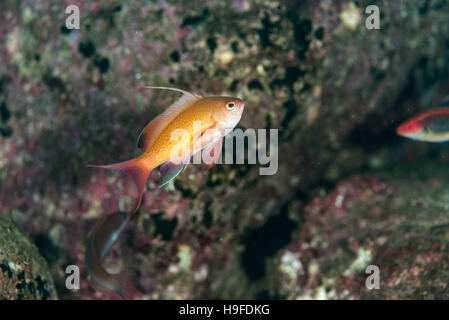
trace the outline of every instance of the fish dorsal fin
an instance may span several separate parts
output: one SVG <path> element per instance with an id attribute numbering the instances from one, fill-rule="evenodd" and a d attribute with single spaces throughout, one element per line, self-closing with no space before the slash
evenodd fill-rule
<path id="1" fill-rule="evenodd" d="M 162 89 L 175 91 L 183 93 L 180 99 L 175 102 L 169 107 L 161 114 L 148 123 L 141 132 L 137 140 L 137 147 L 146 150 L 150 148 L 155 139 L 162 130 L 171 120 L 184 110 L 195 102 L 203 98 L 201 95 L 197 94 L 191 93 L 187 91 L 175 88 L 165 87 L 144 86 L 144 88 L 157 89 Z"/>

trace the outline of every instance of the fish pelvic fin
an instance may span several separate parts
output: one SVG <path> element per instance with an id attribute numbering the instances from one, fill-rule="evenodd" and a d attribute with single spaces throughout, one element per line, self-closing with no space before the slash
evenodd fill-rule
<path id="1" fill-rule="evenodd" d="M 175 178 L 181 173 L 185 170 L 189 163 L 188 164 L 189 157 L 188 159 L 178 163 L 179 162 L 166 162 L 165 164 L 161 165 L 161 176 L 162 178 L 159 187 L 160 188 L 164 187 L 166 185 Z"/>
<path id="2" fill-rule="evenodd" d="M 86 165 L 89 167 L 117 170 L 123 172 L 132 177 L 137 187 L 138 191 L 138 198 L 135 206 L 133 210 L 130 215 L 132 218 L 139 209 L 141 205 L 143 197 L 143 193 L 145 185 L 149 175 L 154 168 L 150 161 L 144 156 L 142 156 L 123 162 L 106 165 Z"/>

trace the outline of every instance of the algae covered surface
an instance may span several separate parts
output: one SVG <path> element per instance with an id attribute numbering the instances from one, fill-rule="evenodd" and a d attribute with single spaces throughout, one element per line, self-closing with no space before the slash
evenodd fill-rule
<path id="1" fill-rule="evenodd" d="M 430 176 L 420 180 L 398 178 L 387 178 L 383 175 L 354 176 L 339 183 L 333 191 L 325 195 L 315 197 L 305 209 L 304 223 L 296 241 L 283 249 L 272 266 L 272 272 L 277 273 L 276 284 L 290 299 L 318 298 L 323 299 L 448 299 L 447 284 L 449 275 L 447 271 L 448 251 L 448 204 L 447 173 L 443 178 L 434 170 L 429 170 Z M 369 274 L 365 268 L 370 265 L 378 266 L 380 271 L 379 290 L 369 290 L 365 284 Z"/>
<path id="2" fill-rule="evenodd" d="M 282 1 L 260 0 L 198 1 L 0 1 L 0 205 L 0 230 L 19 227 L 14 239 L 0 233 L 0 298 L 103 299 L 118 298 L 114 293 L 95 291 L 88 282 L 84 259 L 85 241 L 97 218 L 103 214 L 132 209 L 136 193 L 132 180 L 118 174 L 84 167 L 89 163 L 110 163 L 130 159 L 140 154 L 134 145 L 141 129 L 179 96 L 174 93 L 141 89 L 142 85 L 166 85 L 211 95 L 239 96 L 246 105 L 239 129 L 278 129 L 278 170 L 274 175 L 260 176 L 258 164 L 217 165 L 208 171 L 194 164 L 165 188 L 157 188 L 157 173 L 149 177 L 139 218 L 123 232 L 104 264 L 111 273 L 129 271 L 136 286 L 135 299 L 278 299 L 325 298 L 332 299 L 447 298 L 447 220 L 449 152 L 446 144 L 419 143 L 396 136 L 395 129 L 402 121 L 437 104 L 449 92 L 449 3 L 440 0 L 380 1 Z M 80 30 L 70 30 L 65 26 L 66 8 L 71 3 L 80 8 Z M 67 290 L 65 269 L 70 265 L 80 267 L 80 290 Z M 380 289 L 370 290 L 365 287 L 367 265 L 378 265 L 380 272 Z M 376 4 L 380 11 L 380 29 L 367 30 L 365 7 Z M 22 247 L 33 252 L 25 262 L 14 260 Z M 9 265 L 11 261 L 21 267 L 16 270 Z"/>
<path id="3" fill-rule="evenodd" d="M 46 261 L 40 254 L 38 249 L 30 238 L 14 224 L 11 220 L 0 217 L 0 268 L 2 272 L 0 274 L 0 290 L 2 298 L 23 300 L 24 299 L 55 299 L 57 296 L 52 277 Z"/>

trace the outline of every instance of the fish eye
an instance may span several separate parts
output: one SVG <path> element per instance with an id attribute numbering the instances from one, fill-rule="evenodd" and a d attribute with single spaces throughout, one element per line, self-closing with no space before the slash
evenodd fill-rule
<path id="1" fill-rule="evenodd" d="M 231 110 L 235 107 L 235 103 L 234 102 L 230 102 L 226 104 L 226 108 L 229 110 Z"/>

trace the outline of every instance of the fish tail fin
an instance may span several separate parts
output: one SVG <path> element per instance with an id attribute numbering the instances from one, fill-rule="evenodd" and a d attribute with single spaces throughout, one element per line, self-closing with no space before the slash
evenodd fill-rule
<path id="1" fill-rule="evenodd" d="M 149 175 L 154 168 L 151 163 L 147 158 L 142 156 L 123 162 L 106 165 L 86 165 L 89 167 L 117 170 L 125 173 L 131 176 L 135 183 L 137 187 L 138 191 L 138 199 L 134 208 L 131 214 L 131 218 L 138 210 L 142 202 L 144 188 Z"/>

